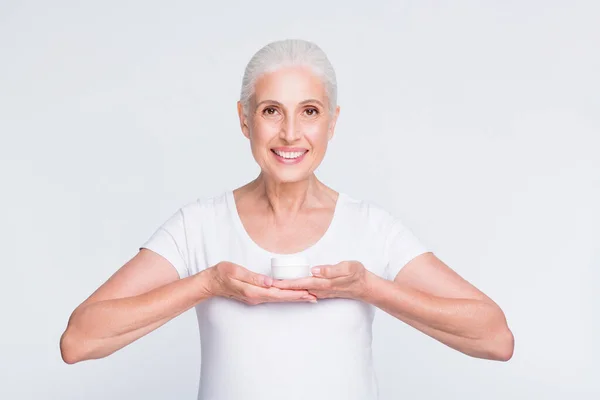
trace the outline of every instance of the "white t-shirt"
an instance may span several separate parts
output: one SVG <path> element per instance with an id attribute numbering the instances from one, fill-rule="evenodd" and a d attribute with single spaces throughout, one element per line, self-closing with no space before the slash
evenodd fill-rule
<path id="1" fill-rule="evenodd" d="M 269 303 L 250 306 L 235 300 L 217 297 L 206 300 L 196 305 L 201 341 L 201 373 L 198 400 L 307 400 L 373 400 L 379 398 L 372 360 L 372 325 L 375 307 L 361 301 L 346 299 L 324 299 L 314 303 Z M 265 250 L 254 242 L 244 228 L 236 208 L 232 190 L 215 197 L 201 199 L 185 205 L 160 227 L 142 247 L 152 250 L 170 261 L 182 279 L 223 261 L 230 261 L 258 273 L 270 275 L 270 259 L 279 255 Z M 391 280 L 407 262 L 428 250 L 401 221 L 374 204 L 354 199 L 340 192 L 331 224 L 325 234 L 317 243 L 300 253 L 313 265 L 333 264 L 348 260 L 359 260 L 369 271 Z"/>

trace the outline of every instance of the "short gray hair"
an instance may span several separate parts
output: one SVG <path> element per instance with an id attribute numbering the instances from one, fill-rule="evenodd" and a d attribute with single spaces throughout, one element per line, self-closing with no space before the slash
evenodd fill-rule
<path id="1" fill-rule="evenodd" d="M 330 113 L 333 114 L 337 106 L 337 81 L 335 71 L 324 51 L 317 45 L 308 41 L 296 39 L 289 39 L 271 42 L 256 52 L 247 65 L 243 76 L 240 100 L 244 114 L 248 115 L 251 99 L 254 94 L 256 81 L 265 73 L 273 72 L 281 67 L 292 66 L 305 66 L 310 68 L 315 74 L 321 78 L 325 86 L 329 104 Z"/>

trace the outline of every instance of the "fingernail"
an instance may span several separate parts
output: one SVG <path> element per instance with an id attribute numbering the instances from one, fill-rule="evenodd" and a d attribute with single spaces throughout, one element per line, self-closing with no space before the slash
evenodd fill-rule
<path id="1" fill-rule="evenodd" d="M 315 299 L 308 301 L 311 303 L 317 303 L 317 300 Z"/>
<path id="2" fill-rule="evenodd" d="M 320 273 L 320 268 L 316 267 L 317 268 L 313 268 L 312 271 L 313 275 L 319 275 Z"/>
<path id="3" fill-rule="evenodd" d="M 265 286 L 271 286 L 273 282 L 272 278 L 270 277 L 266 277 L 265 276 L 264 281 Z"/>

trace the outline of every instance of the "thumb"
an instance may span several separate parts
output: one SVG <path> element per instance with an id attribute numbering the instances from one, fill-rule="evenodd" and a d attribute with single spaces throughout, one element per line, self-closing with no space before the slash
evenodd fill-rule
<path id="1" fill-rule="evenodd" d="M 268 288 L 272 286 L 273 280 L 271 277 L 261 274 L 255 273 L 246 269 L 240 270 L 240 274 L 237 279 L 246 283 L 251 284 L 256 286 Z"/>
<path id="2" fill-rule="evenodd" d="M 313 267 L 311 270 L 312 275 L 315 277 L 327 277 L 330 273 L 330 265 L 320 265 Z"/>
<path id="3" fill-rule="evenodd" d="M 343 263 L 333 265 L 327 265 L 315 266 L 311 271 L 315 277 L 328 278 L 330 279 L 347 275 L 348 273 L 347 269 Z"/>

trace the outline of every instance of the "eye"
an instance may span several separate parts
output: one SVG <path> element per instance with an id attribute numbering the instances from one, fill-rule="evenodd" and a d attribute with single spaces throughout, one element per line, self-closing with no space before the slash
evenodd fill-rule
<path id="1" fill-rule="evenodd" d="M 312 117 L 316 116 L 319 114 L 319 110 L 313 107 L 309 108 L 308 108 L 304 111 L 307 116 Z"/>
<path id="2" fill-rule="evenodd" d="M 277 110 L 275 108 L 271 107 L 267 107 L 263 109 L 263 114 L 268 116 L 272 116 L 276 114 L 277 112 Z"/>

